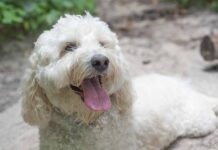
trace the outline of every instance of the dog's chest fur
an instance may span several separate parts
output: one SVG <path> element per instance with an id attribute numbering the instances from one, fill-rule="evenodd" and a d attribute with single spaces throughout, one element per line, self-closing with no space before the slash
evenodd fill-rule
<path id="1" fill-rule="evenodd" d="M 65 116 L 60 113 L 54 113 L 52 118 L 53 118 L 49 124 L 46 128 L 40 128 L 40 150 L 54 150 L 52 149 L 59 150 L 57 149 L 64 150 L 88 150 L 86 149 L 93 150 L 103 150 L 118 149 L 122 149 L 129 150 L 136 149 L 136 141 L 134 131 L 132 127 L 131 120 L 129 117 L 120 115 L 113 107 L 110 112 L 103 114 L 95 123 L 90 125 L 86 125 L 76 122 L 74 116 Z"/>

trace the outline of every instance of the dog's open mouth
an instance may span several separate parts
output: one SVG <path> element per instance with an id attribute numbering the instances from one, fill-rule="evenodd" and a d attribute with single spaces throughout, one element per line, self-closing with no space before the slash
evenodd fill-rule
<path id="1" fill-rule="evenodd" d="M 96 77 L 90 78 L 84 80 L 81 85 L 80 87 L 73 86 L 72 84 L 70 85 L 71 89 L 79 94 L 83 98 L 84 102 L 88 108 L 89 108 L 94 111 L 106 111 L 110 109 L 111 105 L 110 97 L 109 96 L 105 89 L 102 87 L 101 80 L 101 76 Z"/>

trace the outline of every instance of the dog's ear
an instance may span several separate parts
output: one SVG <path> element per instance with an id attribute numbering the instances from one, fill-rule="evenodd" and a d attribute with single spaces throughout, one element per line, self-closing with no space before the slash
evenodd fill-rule
<path id="1" fill-rule="evenodd" d="M 34 68 L 36 68 L 36 61 L 32 61 L 31 64 L 30 69 L 27 71 L 23 82 L 21 100 L 22 98 L 22 114 L 24 121 L 30 124 L 31 125 L 46 126 L 48 123 L 50 119 L 51 115 L 51 105 L 48 100 L 45 94 L 39 84 L 36 78 L 36 73 Z"/>
<path id="2" fill-rule="evenodd" d="M 113 101 L 115 105 L 121 113 L 129 113 L 127 112 L 131 110 L 131 108 L 133 101 L 133 96 L 132 85 L 131 81 L 125 80 L 120 89 L 112 95 Z"/>

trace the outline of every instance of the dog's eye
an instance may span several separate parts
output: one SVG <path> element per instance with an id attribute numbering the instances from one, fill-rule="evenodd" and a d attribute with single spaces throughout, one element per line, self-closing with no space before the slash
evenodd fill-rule
<path id="1" fill-rule="evenodd" d="M 101 46 L 106 48 L 107 46 L 106 42 L 100 41 L 99 43 Z"/>
<path id="2" fill-rule="evenodd" d="M 71 42 L 67 43 L 67 44 L 64 49 L 67 51 L 72 51 L 78 48 L 78 43 L 74 42 L 70 43 Z"/>

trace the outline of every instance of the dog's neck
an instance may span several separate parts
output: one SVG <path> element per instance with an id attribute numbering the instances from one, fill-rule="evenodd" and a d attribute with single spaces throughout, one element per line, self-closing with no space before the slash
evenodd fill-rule
<path id="1" fill-rule="evenodd" d="M 67 115 L 57 109 L 53 111 L 51 120 L 48 125 L 44 128 L 40 128 L 40 150 L 49 150 L 54 147 L 57 147 L 61 149 L 65 146 L 64 149 L 72 149 L 72 147 L 76 147 L 75 149 L 81 150 L 90 149 L 103 149 L 98 147 L 100 143 L 103 147 L 105 143 L 101 143 L 107 141 L 102 139 L 113 138 L 108 141 L 115 139 L 112 135 L 118 134 L 129 137 L 133 135 L 131 134 L 125 135 L 127 127 L 129 128 L 131 125 L 129 117 L 132 115 L 126 115 L 120 114 L 119 110 L 113 105 L 110 110 L 101 114 L 93 123 L 87 124 L 77 119 L 77 114 Z M 67 142 L 63 145 L 63 143 L 59 143 L 59 141 L 63 141 Z M 133 130 L 128 130 L 131 131 Z"/>
<path id="2" fill-rule="evenodd" d="M 70 114 L 72 115 L 68 115 L 63 112 L 59 109 L 55 107 L 53 107 L 53 111 L 52 116 L 50 122 L 51 123 L 55 123 L 61 126 L 63 126 L 63 128 L 67 129 L 67 124 L 70 124 L 70 126 L 74 125 L 85 126 L 95 126 L 98 122 L 98 121 L 107 116 L 111 116 L 111 114 L 115 114 L 120 116 L 121 115 L 118 109 L 114 106 L 112 106 L 112 107 L 109 111 L 105 112 L 88 112 L 83 116 L 78 116 L 81 114 L 75 113 L 77 112 Z"/>
<path id="3" fill-rule="evenodd" d="M 92 114 L 90 114 L 90 118 L 85 119 L 85 115 L 82 119 L 79 115 L 81 114 L 76 113 L 76 112 L 69 115 L 66 114 L 59 109 L 55 107 L 53 107 L 53 110 L 50 122 L 55 123 L 61 126 L 62 126 L 67 129 L 67 126 L 65 125 L 70 124 L 72 127 L 72 125 L 87 126 L 95 124 L 93 123 L 104 113 L 99 113 L 93 114 L 95 113 L 94 111 L 92 116 Z M 90 121 L 87 121 L 88 120 Z"/>
<path id="4" fill-rule="evenodd" d="M 67 149 L 67 146 L 70 145 L 74 147 L 83 147 L 83 144 L 80 142 L 85 140 L 85 138 L 89 138 L 92 134 L 92 130 L 91 128 L 95 126 L 93 125 L 88 125 L 79 121 L 78 122 L 77 115 L 74 113 L 70 115 L 67 115 L 59 110 L 60 109 L 53 109 L 52 117 L 47 126 L 39 129 L 40 139 L 40 150 L 49 150 L 54 148 L 61 149 Z M 64 141 L 66 141 L 65 145 L 59 143 L 58 144 L 59 140 Z M 83 148 L 76 148 L 79 149 L 85 149 Z"/>

